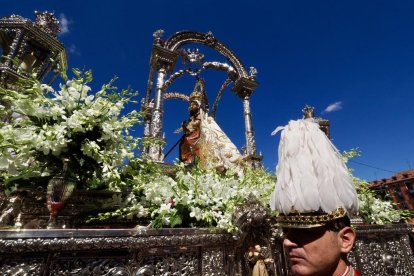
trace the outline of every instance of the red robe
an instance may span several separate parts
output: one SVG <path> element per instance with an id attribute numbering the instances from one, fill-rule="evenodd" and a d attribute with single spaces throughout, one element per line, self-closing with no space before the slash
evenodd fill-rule
<path id="1" fill-rule="evenodd" d="M 184 137 L 181 141 L 179 147 L 180 152 L 179 157 L 180 161 L 184 163 L 189 164 L 193 163 L 195 157 L 200 155 L 200 150 L 199 143 L 201 132 L 200 127 L 201 121 L 198 114 L 195 118 L 190 119 L 190 120 L 183 128 L 186 133 Z"/>

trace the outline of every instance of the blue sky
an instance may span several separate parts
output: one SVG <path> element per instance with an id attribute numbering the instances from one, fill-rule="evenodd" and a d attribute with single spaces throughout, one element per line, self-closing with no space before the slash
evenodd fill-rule
<path id="1" fill-rule="evenodd" d="M 277 162 L 277 148 L 279 137 L 270 136 L 271 130 L 301 116 L 301 109 L 307 104 L 315 106 L 317 115 L 331 120 L 331 138 L 340 151 L 358 147 L 363 154 L 350 163 L 355 175 L 367 180 L 388 177 L 394 172 L 414 168 L 414 127 L 412 123 L 414 92 L 414 1 L 280 1 L 163 1 L 61 1 L 15 0 L 2 5 L 0 16 L 18 14 L 33 20 L 34 10 L 55 12 L 62 24 L 62 33 L 59 38 L 67 48 L 70 67 L 86 68 L 94 70 L 94 84 L 97 88 L 115 75 L 119 77 L 116 85 L 121 88 L 130 85 L 144 95 L 148 74 L 153 31 L 164 28 L 166 38 L 180 30 L 192 30 L 203 32 L 212 31 L 215 37 L 231 48 L 241 60 L 246 68 L 253 66 L 257 68 L 259 86 L 252 96 L 251 106 L 258 151 L 264 155 L 264 165 L 273 172 Z M 244 143 L 242 103 L 229 89 L 220 103 L 217 120 L 236 145 L 241 147 Z M 167 138 L 167 149 L 180 137 L 173 132 L 186 116 L 186 106 L 182 103 L 167 102 L 166 107 L 165 131 Z M 226 77 L 220 74 L 216 76 L 206 76 L 207 90 L 216 91 Z M 187 90 L 194 85 L 191 80 L 185 78 L 174 88 Z M 215 58 L 214 53 L 206 52 Z"/>

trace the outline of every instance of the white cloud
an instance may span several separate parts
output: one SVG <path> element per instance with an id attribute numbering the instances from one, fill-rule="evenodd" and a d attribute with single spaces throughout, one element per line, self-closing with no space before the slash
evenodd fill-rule
<path id="1" fill-rule="evenodd" d="M 327 113 L 335 111 L 337 111 L 343 108 L 342 106 L 342 102 L 340 101 L 338 101 L 329 105 L 325 108 L 324 112 Z"/>
<path id="2" fill-rule="evenodd" d="M 70 54 L 74 54 L 78 56 L 80 55 L 80 53 L 77 48 L 76 45 L 72 44 L 67 48 L 67 49 Z"/>
<path id="3" fill-rule="evenodd" d="M 63 35 L 69 33 L 69 26 L 72 22 L 68 20 L 65 14 L 61 13 L 59 17 L 60 28 L 61 30 L 60 34 Z"/>

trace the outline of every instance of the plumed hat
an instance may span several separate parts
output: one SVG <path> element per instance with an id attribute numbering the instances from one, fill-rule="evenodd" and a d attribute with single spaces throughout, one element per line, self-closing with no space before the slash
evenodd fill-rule
<path id="1" fill-rule="evenodd" d="M 271 196 L 270 203 L 271 208 L 279 212 L 278 225 L 282 227 L 303 228 L 318 227 L 346 216 L 352 216 L 358 212 L 358 203 L 357 194 L 350 174 L 340 154 L 313 118 L 290 121 L 286 127 L 278 127 L 272 134 L 273 135 L 282 129 L 278 153 L 278 164 L 276 168 L 276 174 L 277 180 L 274 191 Z"/>

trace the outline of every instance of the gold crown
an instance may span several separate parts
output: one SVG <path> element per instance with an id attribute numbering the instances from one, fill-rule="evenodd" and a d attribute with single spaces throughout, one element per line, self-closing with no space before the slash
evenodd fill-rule
<path id="1" fill-rule="evenodd" d="M 190 102 L 193 101 L 199 101 L 201 102 L 203 97 L 202 93 L 194 91 L 190 96 L 189 98 Z"/>
<path id="2" fill-rule="evenodd" d="M 189 97 L 189 100 L 192 101 L 199 101 L 200 103 L 203 101 L 204 95 L 204 80 L 200 78 L 197 82 L 193 91 Z"/>
<path id="3" fill-rule="evenodd" d="M 298 212 L 293 212 L 287 215 L 283 215 L 281 214 L 277 217 L 277 221 L 276 226 L 284 228 L 311 228 L 323 226 L 327 224 L 343 217 L 347 216 L 347 211 L 343 208 L 340 207 L 329 213 L 324 213 L 318 212 L 302 214 Z"/>

